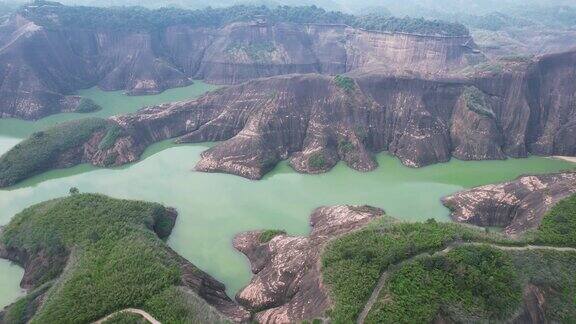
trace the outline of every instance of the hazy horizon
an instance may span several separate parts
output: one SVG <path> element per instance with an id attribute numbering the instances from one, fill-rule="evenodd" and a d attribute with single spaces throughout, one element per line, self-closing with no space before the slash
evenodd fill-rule
<path id="1" fill-rule="evenodd" d="M 329 10 L 334 10 L 352 13 L 381 12 L 385 11 L 393 15 L 423 16 L 445 14 L 453 14 L 462 13 L 470 15 L 481 15 L 494 12 L 513 13 L 518 10 L 526 10 L 532 8 L 541 8 L 563 6 L 576 7 L 576 2 L 572 0 L 405 0 L 401 2 L 394 0 L 365 0 L 360 5 L 357 1 L 349 0 L 216 0 L 209 3 L 197 0 L 164 0 L 160 1 L 144 0 L 60 0 L 59 2 L 66 5 L 80 5 L 106 7 L 111 6 L 142 6 L 150 8 L 169 7 L 176 7 L 196 9 L 208 7 L 223 7 L 237 5 L 265 5 L 270 6 L 287 5 L 291 6 L 314 5 Z M 32 1 L 12 0 L 2 0 L 0 5 L 15 5 L 29 3 Z"/>

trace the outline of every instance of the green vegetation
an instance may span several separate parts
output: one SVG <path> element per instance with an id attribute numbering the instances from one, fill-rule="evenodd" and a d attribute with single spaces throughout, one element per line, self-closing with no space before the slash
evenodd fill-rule
<path id="1" fill-rule="evenodd" d="M 466 105 L 468 109 L 477 113 L 480 115 L 485 116 L 491 118 L 495 118 L 495 115 L 488 102 L 485 94 L 479 89 L 473 86 L 469 86 L 464 89 L 463 95 Z"/>
<path id="2" fill-rule="evenodd" d="M 545 245 L 564 246 L 576 247 L 576 194 L 555 205 L 547 214 L 543 219 L 538 231 L 536 232 L 534 241 L 539 244 Z"/>
<path id="3" fill-rule="evenodd" d="M 487 61 L 489 62 L 484 62 L 477 65 L 473 67 L 474 71 L 479 72 L 489 73 L 496 74 L 502 73 L 504 70 L 504 66 L 500 63 L 492 61 Z"/>
<path id="4" fill-rule="evenodd" d="M 9 151 L 0 157 L 0 186 L 7 186 L 12 185 L 24 179 L 54 167 L 58 159 L 62 154 L 78 147 L 88 140 L 94 132 L 101 130 L 107 127 L 108 121 L 96 118 L 89 118 L 63 123 L 48 129 L 33 134 L 27 139 L 18 144 Z M 69 158 L 79 159 L 81 154 L 74 154 Z"/>
<path id="5" fill-rule="evenodd" d="M 329 312 L 331 319 L 336 323 L 354 322 L 363 308 L 382 274 L 387 270 L 390 276 L 380 296 L 368 317 L 366 322 L 429 322 L 439 314 L 457 322 L 472 322 L 479 318 L 495 321 L 506 319 L 518 310 L 522 288 L 529 284 L 537 286 L 546 297 L 547 303 L 545 311 L 549 320 L 570 323 L 576 318 L 576 280 L 574 276 L 576 253 L 564 253 L 555 251 L 509 250 L 501 251 L 493 247 L 478 245 L 478 243 L 487 243 L 505 246 L 524 246 L 529 244 L 576 247 L 576 194 L 557 204 L 544 218 L 539 229 L 517 239 L 508 238 L 501 234 L 453 223 L 438 223 L 432 219 L 424 223 L 401 223 L 389 217 L 375 222 L 366 228 L 334 240 L 327 246 L 322 258 L 323 279 L 330 289 L 334 306 Z M 451 251 L 441 252 L 452 244 L 458 246 Z M 475 245 L 457 245 L 467 242 Z"/>
<path id="6" fill-rule="evenodd" d="M 478 230 L 457 224 L 449 223 L 439 223 L 432 221 L 425 223 L 399 223 L 389 217 L 377 222 L 367 228 L 340 238 L 328 245 L 322 259 L 322 268 L 324 281 L 331 287 L 332 298 L 335 304 L 330 314 L 333 320 L 340 323 L 354 321 L 364 306 L 375 286 L 382 272 L 390 266 L 420 253 L 441 250 L 456 241 L 496 241 L 504 243 L 513 243 L 496 234 L 487 234 Z"/>
<path id="7" fill-rule="evenodd" d="M 75 111 L 79 113 L 89 113 L 98 111 L 102 109 L 102 107 L 97 104 L 92 100 L 87 98 L 82 98 L 79 103 L 77 108 Z"/>
<path id="8" fill-rule="evenodd" d="M 541 7 L 535 8 L 527 6 L 523 9 L 519 9 L 512 13 L 493 12 L 482 15 L 469 15 L 465 14 L 451 15 L 444 15 L 439 18 L 451 21 L 458 21 L 463 23 L 470 28 L 494 31 L 504 30 L 510 28 L 539 28 L 543 27 L 554 28 L 574 28 L 576 25 L 576 7 L 562 6 L 555 5 L 547 8 Z"/>
<path id="9" fill-rule="evenodd" d="M 301 324 L 321 324 L 324 322 L 320 319 L 314 319 L 311 321 L 302 321 Z"/>
<path id="10" fill-rule="evenodd" d="M 100 142 L 98 146 L 99 150 L 106 150 L 112 147 L 115 143 L 118 138 L 119 137 L 123 134 L 123 130 L 120 126 L 116 124 L 113 124 L 108 127 L 107 132 Z"/>
<path id="11" fill-rule="evenodd" d="M 552 323 L 576 323 L 576 275 L 576 253 L 566 253 L 554 251 L 514 251 L 508 253 L 512 259 L 523 286 L 530 285 L 536 286 L 545 295 L 546 301 L 544 309 L 545 315 L 547 320 Z"/>
<path id="12" fill-rule="evenodd" d="M 345 76 L 338 75 L 334 77 L 334 81 L 337 86 L 341 88 L 347 92 L 351 92 L 354 91 L 355 87 L 355 83 L 353 79 Z"/>
<path id="13" fill-rule="evenodd" d="M 316 170 L 321 169 L 325 167 L 327 162 L 326 161 L 324 154 L 321 152 L 317 152 L 313 154 L 308 158 L 308 163 L 311 168 Z"/>
<path id="14" fill-rule="evenodd" d="M 390 276 L 377 302 L 373 307 L 366 320 L 369 323 L 428 323 L 433 322 L 439 312 L 450 318 L 457 318 L 465 322 L 474 322 L 475 318 L 494 320 L 505 320 L 516 311 L 520 304 L 522 294 L 515 270 L 510 259 L 505 253 L 486 246 L 467 246 L 456 248 L 444 254 L 426 257 L 404 264 Z"/>
<path id="15" fill-rule="evenodd" d="M 355 147 L 353 143 L 346 139 L 340 139 L 338 143 L 338 146 L 341 151 L 346 154 L 346 153 L 353 152 L 355 149 Z"/>
<path id="16" fill-rule="evenodd" d="M 398 18 L 378 15 L 356 16 L 339 12 L 328 11 L 314 6 L 303 6 L 299 7 L 279 6 L 272 8 L 264 6 L 247 6 L 241 5 L 225 8 L 207 8 L 199 10 L 186 10 L 174 8 L 163 8 L 152 10 L 140 7 L 113 7 L 109 8 L 53 5 L 45 6 L 27 6 L 19 12 L 39 25 L 51 28 L 106 29 L 111 30 L 137 30 L 158 31 L 172 25 L 186 25 L 194 27 L 210 27 L 217 28 L 233 22 L 252 21 L 259 17 L 266 17 L 271 23 L 280 22 L 329 24 L 346 24 L 354 27 L 380 31 L 414 33 L 432 35 L 457 36 L 470 34 L 467 28 L 459 23 L 452 23 L 435 20 L 427 20 L 420 18 Z"/>
<path id="17" fill-rule="evenodd" d="M 89 194 L 76 194 L 68 197 L 45 202 L 26 209 L 14 217 L 6 227 L 1 238 L 6 247 L 27 251 L 31 258 L 40 257 L 45 261 L 34 270 L 34 286 L 37 287 L 45 283 L 54 283 L 45 296 L 44 305 L 32 319 L 31 323 L 56 323 L 91 322 L 122 309 L 131 307 L 142 308 L 163 322 L 187 322 L 191 320 L 201 322 L 204 315 L 189 303 L 178 287 L 181 283 L 181 272 L 178 259 L 163 241 L 169 234 L 175 221 L 169 210 L 158 204 L 143 202 L 112 199 L 101 195 Z M 29 295 L 19 301 L 31 299 Z M 20 312 L 10 308 L 9 312 Z"/>
<path id="18" fill-rule="evenodd" d="M 130 313 L 126 312 L 122 312 L 113 316 L 107 320 L 102 323 L 107 324 L 147 324 L 149 323 L 145 318 L 138 314 Z"/>
<path id="19" fill-rule="evenodd" d="M 37 288 L 31 291 L 25 296 L 21 298 L 13 304 L 8 307 L 9 308 L 4 309 L 5 313 L 2 319 L 4 323 L 22 324 L 26 324 L 33 316 L 36 311 L 37 306 L 36 299 L 41 297 L 52 285 L 48 283 Z"/>
<path id="20" fill-rule="evenodd" d="M 252 43 L 244 44 L 236 43 L 230 46 L 226 49 L 227 53 L 231 55 L 237 55 L 240 53 L 246 53 L 252 60 L 257 61 L 265 61 L 269 59 L 271 55 L 276 49 L 273 43 L 269 42 L 256 42 Z"/>
<path id="21" fill-rule="evenodd" d="M 268 242 L 275 237 L 279 235 L 285 235 L 286 233 L 286 231 L 282 230 L 277 230 L 269 229 L 271 230 L 266 230 L 260 233 L 259 239 L 260 243 L 266 243 Z"/>

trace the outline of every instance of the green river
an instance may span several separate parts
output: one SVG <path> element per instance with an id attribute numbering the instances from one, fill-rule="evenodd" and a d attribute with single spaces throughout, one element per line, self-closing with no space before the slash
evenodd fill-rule
<path id="1" fill-rule="evenodd" d="M 341 204 L 368 204 L 384 208 L 388 214 L 406 220 L 416 221 L 432 218 L 448 222 L 448 210 L 440 204 L 441 197 L 469 187 L 512 179 L 524 173 L 541 173 L 574 168 L 574 164 L 558 160 L 536 157 L 498 161 L 465 162 L 457 160 L 420 169 L 406 168 L 395 158 L 383 153 L 377 156 L 380 167 L 373 172 L 361 173 L 348 168 L 342 163 L 325 175 L 304 175 L 296 173 L 284 162 L 261 181 L 253 181 L 231 175 L 194 172 L 193 168 L 201 154 L 211 144 L 175 145 L 167 141 L 152 145 L 138 163 L 112 169 L 99 169 L 85 164 L 68 169 L 51 171 L 28 180 L 14 187 L 0 191 L 0 224 L 6 224 L 15 213 L 32 204 L 67 194 L 70 187 L 77 187 L 83 192 L 100 192 L 114 197 L 154 201 L 177 208 L 179 217 L 169 243 L 176 251 L 198 266 L 226 284 L 231 296 L 250 280 L 250 272 L 246 259 L 231 247 L 233 235 L 246 230 L 274 228 L 287 230 L 290 234 L 305 234 L 309 231 L 308 218 L 313 209 L 322 205 Z M 167 91 L 159 95 L 136 97 L 125 96 L 120 92 L 104 92 L 94 88 L 80 91 L 80 95 L 91 98 L 106 109 L 89 116 L 106 116 L 134 111 L 140 106 L 194 97 L 215 87 L 198 82 L 191 86 Z M 85 114 L 59 114 L 34 122 L 9 119 L 0 120 L 0 155 L 30 133 L 58 122 L 88 116 Z M 0 260 L 0 307 L 7 305 L 23 293 L 17 285 L 23 273 L 21 268 Z"/>

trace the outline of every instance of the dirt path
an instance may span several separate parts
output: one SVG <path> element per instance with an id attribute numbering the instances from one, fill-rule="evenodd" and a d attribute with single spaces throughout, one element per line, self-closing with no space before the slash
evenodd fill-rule
<path id="1" fill-rule="evenodd" d="M 564 156 L 554 156 L 551 158 L 558 159 L 574 163 L 576 163 L 576 157 Z"/>
<path id="2" fill-rule="evenodd" d="M 152 316 L 148 313 L 139 309 L 129 308 L 127 309 L 121 310 L 111 314 L 93 323 L 94 324 L 101 324 L 112 317 L 120 313 L 129 313 L 141 315 L 143 317 L 149 322 L 152 324 L 161 324 L 161 322 L 157 320 Z"/>
<path id="3" fill-rule="evenodd" d="M 388 270 L 382 273 L 378 282 L 364 308 L 358 317 L 357 324 L 364 324 L 366 318 L 379 296 L 385 285 L 387 279 L 392 271 L 404 264 L 412 261 L 417 258 L 425 256 L 434 256 L 448 253 L 448 252 L 456 247 L 463 246 L 488 246 L 505 251 L 516 251 L 539 250 L 550 250 L 562 252 L 576 252 L 576 248 L 564 247 L 542 246 L 529 245 L 525 246 L 502 246 L 494 244 L 484 243 L 452 243 L 444 249 L 433 253 L 424 252 L 390 266 Z"/>

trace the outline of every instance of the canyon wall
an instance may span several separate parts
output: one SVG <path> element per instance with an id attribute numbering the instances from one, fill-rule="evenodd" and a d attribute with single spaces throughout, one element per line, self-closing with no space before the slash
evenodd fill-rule
<path id="1" fill-rule="evenodd" d="M 377 167 L 374 154 L 385 150 L 397 157 L 407 166 L 420 167 L 449 160 L 453 157 L 464 160 L 504 159 L 508 157 L 525 157 L 530 154 L 576 156 L 574 104 L 576 100 L 572 86 L 576 74 L 576 52 L 555 55 L 500 73 L 479 73 L 469 77 L 431 78 L 383 73 L 350 73 L 351 77 L 333 77 L 317 74 L 299 74 L 259 79 L 217 90 L 194 100 L 149 107 L 134 114 L 112 117 L 111 121 L 121 129 L 114 143 L 103 148 L 99 143 L 106 134 L 98 132 L 74 151 L 82 153 L 82 158 L 63 162 L 66 166 L 82 161 L 101 166 L 119 165 L 136 161 L 148 145 L 172 137 L 177 143 L 219 141 L 217 145 L 204 152 L 196 167 L 199 171 L 229 173 L 258 180 L 281 160 L 287 160 L 296 171 L 308 173 L 326 172 L 341 160 L 356 170 L 369 171 Z"/>
<path id="2" fill-rule="evenodd" d="M 210 83 L 235 84 L 256 78 L 295 73 L 341 74 L 354 70 L 377 70 L 392 73 L 408 73 L 437 74 L 464 67 L 482 58 L 475 50 L 475 45 L 469 36 L 455 37 L 425 36 L 364 31 L 343 25 L 324 25 L 281 23 L 258 24 L 249 22 L 233 23 L 220 28 L 191 27 L 184 25 L 170 26 L 158 31 L 118 31 L 102 29 L 80 29 L 61 26 L 48 28 L 33 22 L 17 14 L 0 28 L 0 99 L 0 116 L 36 119 L 57 112 L 75 110 L 78 100 L 72 96 L 76 90 L 96 85 L 105 90 L 123 90 L 134 95 L 157 93 L 169 88 L 190 85 L 193 79 L 203 79 Z"/>
<path id="3" fill-rule="evenodd" d="M 574 93 L 569 87 L 575 75 L 576 54 L 568 53 L 549 57 L 524 68 L 496 74 L 454 79 L 403 77 L 385 74 L 362 73 L 352 78 L 336 78 L 315 74 L 282 76 L 256 80 L 210 93 L 196 100 L 148 108 L 136 114 L 112 118 L 125 130 L 125 136 L 107 151 L 96 151 L 86 159 L 99 166 L 113 154 L 115 165 L 134 161 L 150 143 L 174 137 L 177 142 L 223 141 L 204 153 L 196 168 L 202 171 L 231 173 L 258 180 L 280 160 L 287 159 L 297 171 L 309 173 L 325 172 L 342 159 L 352 168 L 362 171 L 372 170 L 377 166 L 372 154 L 387 150 L 408 166 L 419 167 L 447 161 L 452 157 L 464 160 L 503 159 L 507 157 L 525 157 L 529 154 L 546 155 L 576 155 L 573 132 L 576 121 L 573 106 L 575 100 Z M 564 65 L 563 73 L 554 73 Z"/>

